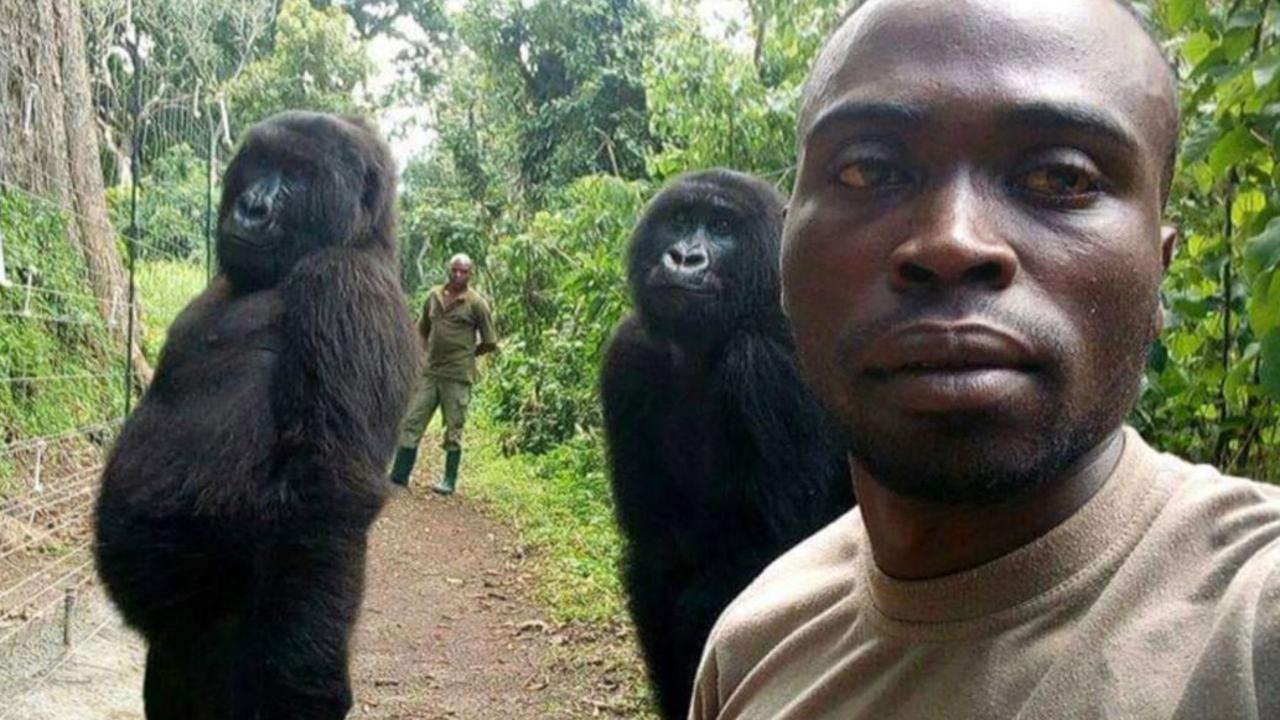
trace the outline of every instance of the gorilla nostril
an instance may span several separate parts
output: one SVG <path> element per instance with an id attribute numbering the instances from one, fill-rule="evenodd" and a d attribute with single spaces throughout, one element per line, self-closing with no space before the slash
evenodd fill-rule
<path id="1" fill-rule="evenodd" d="M 256 230 L 266 225 L 271 219 L 275 206 L 277 197 L 281 191 L 281 183 L 279 177 L 274 174 L 254 182 L 237 197 L 234 206 L 235 219 L 244 229 Z"/>
<path id="2" fill-rule="evenodd" d="M 696 246 L 681 243 L 668 249 L 664 255 L 664 262 L 670 269 L 689 270 L 698 270 L 704 268 L 708 265 L 708 256 L 703 248 Z"/>
<path id="3" fill-rule="evenodd" d="M 252 198 L 242 195 L 239 199 L 236 206 L 236 210 L 238 217 L 242 223 L 252 225 L 261 224 L 267 217 L 269 213 L 269 209 L 268 205 L 256 198 Z"/>

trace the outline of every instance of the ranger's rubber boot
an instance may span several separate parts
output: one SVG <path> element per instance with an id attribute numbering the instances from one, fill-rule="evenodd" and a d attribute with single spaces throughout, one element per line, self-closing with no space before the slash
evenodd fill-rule
<path id="1" fill-rule="evenodd" d="M 448 450 L 446 453 L 446 460 L 445 473 L 440 483 L 432 488 L 434 492 L 443 495 L 450 495 L 455 492 L 457 483 L 461 454 L 461 449 L 456 450 Z"/>
<path id="2" fill-rule="evenodd" d="M 397 449 L 389 479 L 393 483 L 407 488 L 418 451 L 417 447 L 406 448 L 402 447 Z"/>

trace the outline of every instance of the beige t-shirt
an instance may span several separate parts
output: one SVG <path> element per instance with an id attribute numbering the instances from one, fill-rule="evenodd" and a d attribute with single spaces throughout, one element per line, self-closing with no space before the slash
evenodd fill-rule
<path id="1" fill-rule="evenodd" d="M 1126 448 L 1112 477 L 1080 511 L 1043 537 L 1002 558 L 964 573 L 923 581 L 899 581 L 874 567 L 862 518 L 855 509 L 778 559 L 726 609 L 712 633 L 699 670 L 690 717 L 752 720 L 893 719 L 1089 720 L 1093 719 L 1280 720 L 1280 488 L 1231 477 L 1151 450 L 1132 429 L 1126 429 Z"/>

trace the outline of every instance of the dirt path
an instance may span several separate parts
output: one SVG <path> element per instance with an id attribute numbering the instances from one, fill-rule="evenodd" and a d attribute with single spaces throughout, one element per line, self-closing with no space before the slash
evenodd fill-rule
<path id="1" fill-rule="evenodd" d="M 357 634 L 353 680 L 358 688 L 355 718 L 433 720 L 437 718 L 524 720 L 538 718 L 600 717 L 619 704 L 622 691 L 604 666 L 570 662 L 571 646 L 584 638 L 552 627 L 541 610 L 528 600 L 532 570 L 516 547 L 511 531 L 475 510 L 464 498 L 438 498 L 420 485 L 394 498 L 374 529 L 363 619 Z"/>
<path id="2" fill-rule="evenodd" d="M 630 661 L 622 639 L 590 629 L 557 629 L 530 599 L 534 567 L 521 553 L 510 530 L 479 512 L 465 497 L 438 498 L 419 481 L 415 489 L 394 496 L 372 531 L 364 611 L 356 633 L 352 670 L 356 701 L 350 717 L 371 720 L 502 719 L 630 717 L 635 691 L 622 685 L 615 665 Z M 0 717 L 28 720 L 141 720 L 142 647 L 139 639 L 99 606 L 93 631 L 35 687 L 28 686 L 0 711 Z"/>

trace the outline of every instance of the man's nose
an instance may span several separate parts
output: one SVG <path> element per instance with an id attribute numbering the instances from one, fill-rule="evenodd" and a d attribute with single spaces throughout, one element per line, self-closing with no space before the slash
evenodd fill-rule
<path id="1" fill-rule="evenodd" d="M 965 285 L 980 286 L 998 290 L 1010 286 L 1018 269 L 1018 257 L 1000 230 L 990 202 L 984 200 L 971 178 L 961 175 L 937 190 L 931 201 L 922 205 L 924 216 L 918 218 L 916 229 L 908 240 L 897 247 L 890 256 L 893 286 L 904 291 Z"/>

